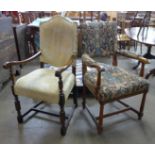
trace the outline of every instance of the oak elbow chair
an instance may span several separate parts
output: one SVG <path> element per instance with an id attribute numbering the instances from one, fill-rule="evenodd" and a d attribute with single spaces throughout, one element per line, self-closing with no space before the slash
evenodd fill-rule
<path id="1" fill-rule="evenodd" d="M 138 115 L 138 119 L 142 119 L 145 101 L 145 100 L 149 87 L 148 81 L 141 77 L 144 75 L 144 68 L 145 64 L 149 63 L 148 60 L 142 57 L 138 56 L 134 53 L 119 51 L 117 49 L 117 32 L 116 34 L 117 28 L 116 23 L 112 22 L 106 22 L 104 23 L 94 23 L 91 25 L 84 26 L 82 30 L 83 34 L 83 49 L 85 53 L 83 54 L 82 59 L 83 81 L 83 108 L 86 109 L 96 124 L 98 133 L 101 133 L 103 129 L 103 124 L 104 118 L 130 110 L 134 112 Z M 132 74 L 117 66 L 117 55 L 120 55 L 139 60 L 142 64 L 141 67 L 140 76 Z M 86 92 L 87 88 L 90 91 L 99 103 L 99 108 L 98 115 L 96 118 L 86 103 Z M 122 99 L 133 96 L 137 95 L 142 93 L 142 99 L 139 111 L 138 110 L 130 106 L 122 101 L 120 100 Z M 120 104 L 125 106 L 125 108 L 121 110 L 105 114 L 104 112 L 104 108 L 106 104 L 117 100 Z M 102 56 L 112 56 L 113 60 L 111 65 L 106 64 L 97 62 L 91 57 L 99 54 Z"/>
<path id="2" fill-rule="evenodd" d="M 76 91 L 75 65 L 75 61 L 77 50 L 77 28 L 75 24 L 71 21 L 63 17 L 59 16 L 56 16 L 47 22 L 41 24 L 40 29 L 40 52 L 37 53 L 30 58 L 22 61 L 5 62 L 4 68 L 9 69 L 11 74 L 12 86 L 12 91 L 15 101 L 15 106 L 17 113 L 17 119 L 19 123 L 23 123 L 23 118 L 28 114 L 33 111 L 51 115 L 53 116 L 57 116 L 60 118 L 61 128 L 61 135 L 65 135 L 68 126 L 74 111 L 77 106 Z M 13 74 L 13 66 L 27 63 L 38 57 L 40 57 L 41 68 L 35 70 L 21 77 L 15 81 L 15 78 Z M 24 96 L 29 97 L 33 99 L 39 100 L 40 102 L 32 108 L 23 114 L 21 114 L 21 108 L 19 98 L 18 96 Z M 60 110 L 58 114 L 50 113 L 39 109 L 39 105 L 42 103 L 55 103 L 59 104 Z M 68 116 L 65 112 L 65 104 L 72 90 L 73 90 L 73 99 L 74 103 L 73 110 Z M 44 68 L 44 63 L 54 66 L 58 69 L 56 71 L 49 68 Z M 71 66 L 72 66 L 72 72 L 67 71 L 65 70 Z"/>

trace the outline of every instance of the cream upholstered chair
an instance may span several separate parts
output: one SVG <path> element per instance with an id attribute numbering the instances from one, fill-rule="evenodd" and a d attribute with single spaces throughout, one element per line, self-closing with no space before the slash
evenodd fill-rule
<path id="1" fill-rule="evenodd" d="M 73 112 L 77 106 L 76 94 L 75 65 L 75 61 L 77 50 L 77 28 L 75 24 L 70 20 L 60 16 L 56 16 L 47 22 L 41 24 L 40 29 L 40 51 L 30 58 L 26 60 L 20 61 L 7 62 L 4 64 L 4 68 L 9 68 L 10 70 L 12 82 L 12 92 L 15 99 L 15 105 L 17 112 L 17 118 L 19 123 L 23 123 L 23 117 L 32 111 L 45 113 L 51 115 L 60 117 L 61 127 L 61 134 L 64 135 L 66 134 L 66 131 L 72 116 L 73 111 L 69 116 L 66 115 L 64 108 L 66 102 L 72 90 L 73 90 L 73 95 L 74 105 Z M 24 64 L 39 56 L 40 58 L 41 68 L 33 71 L 21 77 L 15 81 L 14 76 L 12 71 L 14 65 Z M 21 115 L 21 109 L 20 102 L 18 96 L 24 96 L 29 97 L 33 99 L 41 101 L 27 112 Z M 60 114 L 49 113 L 38 109 L 41 103 L 54 103 L 59 104 L 60 110 Z M 45 63 L 56 67 L 57 69 L 56 71 L 52 69 L 48 68 L 43 68 Z M 70 67 L 68 66 L 72 66 L 72 72 L 66 71 L 66 69 Z"/>
<path id="2" fill-rule="evenodd" d="M 117 25 L 112 22 L 106 22 L 101 24 L 97 23 L 97 24 L 93 23 L 93 27 L 92 25 L 85 26 L 82 31 L 84 36 L 83 37 L 83 43 L 84 47 L 83 48 L 85 52 L 82 57 L 83 83 L 83 108 L 87 110 L 94 121 L 97 127 L 98 133 L 101 133 L 103 126 L 103 119 L 110 116 L 131 110 L 137 114 L 139 119 L 141 119 L 143 115 L 145 100 L 149 87 L 148 81 L 143 78 L 136 75 L 132 74 L 121 68 L 117 66 L 117 55 L 120 55 L 139 60 L 142 64 L 140 74 L 140 76 L 144 76 L 144 67 L 148 62 L 148 60 L 133 53 L 122 51 L 118 51 L 116 46 L 117 42 L 116 36 L 117 36 L 116 29 L 117 31 Z M 99 102 L 99 107 L 98 116 L 94 118 L 94 116 L 89 108 L 86 103 L 86 92 L 87 88 Z M 142 100 L 139 111 L 120 100 L 133 96 L 138 95 L 142 93 Z M 120 110 L 105 114 L 104 108 L 107 103 L 113 102 L 113 101 L 117 101 L 126 108 Z M 113 60 L 111 65 L 106 64 L 97 62 L 89 56 L 97 56 L 95 55 L 104 56 L 112 56 Z M 96 40 L 94 41 L 91 40 Z"/>

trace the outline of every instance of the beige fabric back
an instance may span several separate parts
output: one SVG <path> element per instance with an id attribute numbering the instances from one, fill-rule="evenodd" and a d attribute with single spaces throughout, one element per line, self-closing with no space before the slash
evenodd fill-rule
<path id="1" fill-rule="evenodd" d="M 75 23 L 74 23 L 70 20 L 64 17 L 60 16 L 56 16 L 47 22 L 41 24 L 40 29 L 40 46 L 41 54 L 40 61 L 46 63 L 50 64 L 57 67 L 68 65 L 72 60 L 73 56 L 76 55 L 77 51 L 77 27 Z"/>

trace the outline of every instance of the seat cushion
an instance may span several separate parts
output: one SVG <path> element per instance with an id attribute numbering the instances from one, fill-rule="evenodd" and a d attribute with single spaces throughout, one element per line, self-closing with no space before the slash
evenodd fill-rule
<path id="1" fill-rule="evenodd" d="M 58 103 L 59 101 L 59 92 L 58 79 L 55 75 L 55 71 L 47 68 L 42 68 L 44 69 L 38 69 L 18 79 L 15 84 L 15 93 L 16 95 L 25 96 L 35 99 L 44 101 L 50 103 Z M 63 89 L 65 96 L 65 100 L 67 99 L 74 85 L 75 80 L 75 76 L 71 73 L 66 71 L 62 73 Z"/>
<path id="2" fill-rule="evenodd" d="M 106 102 L 116 99 L 122 98 L 126 96 L 131 96 L 129 95 L 141 93 L 148 90 L 149 85 L 148 81 L 140 77 L 127 72 L 124 70 L 120 68 L 108 65 L 103 64 L 103 66 L 105 69 L 105 71 L 101 73 L 101 86 L 99 92 L 100 97 L 101 101 Z M 97 76 L 97 72 L 93 70 L 88 72 L 87 72 L 84 77 L 84 81 L 89 90 L 93 93 L 95 93 L 95 88 Z"/>

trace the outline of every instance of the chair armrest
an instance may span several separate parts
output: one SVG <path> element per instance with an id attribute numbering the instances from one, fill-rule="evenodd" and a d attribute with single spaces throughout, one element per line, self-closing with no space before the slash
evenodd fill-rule
<path id="1" fill-rule="evenodd" d="M 56 77 L 60 77 L 62 73 L 63 72 L 68 69 L 68 68 L 72 65 L 70 64 L 64 67 L 59 68 L 55 73 L 55 75 Z"/>
<path id="2" fill-rule="evenodd" d="M 150 63 L 149 60 L 141 56 L 137 55 L 134 53 L 129 52 L 125 51 L 117 51 L 118 54 L 124 56 L 128 57 L 129 58 L 135 59 L 139 61 L 144 64 L 149 64 Z"/>
<path id="3" fill-rule="evenodd" d="M 88 56 L 90 55 L 84 54 L 82 56 L 82 61 L 83 67 L 82 65 L 83 71 L 83 77 L 87 70 L 86 68 L 88 67 L 95 68 L 97 71 L 97 79 L 95 89 L 95 95 L 97 99 L 98 97 L 99 92 L 98 94 L 98 92 L 100 88 L 101 82 L 101 72 L 105 71 L 105 69 L 103 68 L 96 62 L 91 58 Z"/>
<path id="4" fill-rule="evenodd" d="M 83 63 L 87 66 L 93 68 L 95 68 L 99 71 L 104 70 L 104 68 L 101 68 L 101 66 L 87 54 L 83 54 L 82 57 L 82 63 Z"/>
<path id="5" fill-rule="evenodd" d="M 66 70 L 73 64 L 74 60 L 75 59 L 71 59 L 71 63 L 68 65 L 64 67 L 59 68 L 55 73 L 55 76 L 58 77 L 59 81 L 58 82 L 60 97 L 60 102 L 59 100 L 60 106 L 63 106 L 60 104 L 64 103 L 65 97 L 64 96 L 63 87 L 62 74 L 61 76 L 62 72 L 64 72 Z"/>
<path id="6" fill-rule="evenodd" d="M 61 77 L 62 72 L 63 72 L 68 69 L 71 65 L 76 65 L 74 64 L 75 60 L 74 62 L 75 56 L 72 56 L 71 60 L 69 64 L 70 65 L 68 65 L 64 67 L 62 67 L 57 70 L 56 69 L 55 76 L 57 77 Z"/>
<path id="7" fill-rule="evenodd" d="M 40 51 L 38 52 L 34 55 L 27 59 L 20 61 L 14 61 L 6 62 L 3 64 L 3 68 L 7 69 L 12 67 L 14 65 L 24 64 L 33 60 L 42 54 L 41 53 Z"/>

